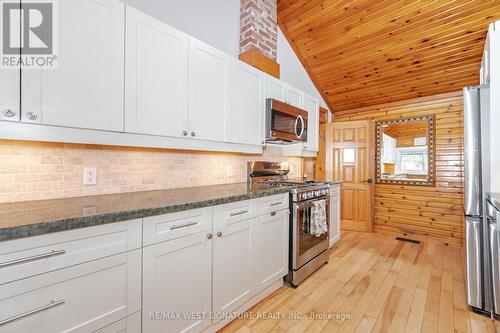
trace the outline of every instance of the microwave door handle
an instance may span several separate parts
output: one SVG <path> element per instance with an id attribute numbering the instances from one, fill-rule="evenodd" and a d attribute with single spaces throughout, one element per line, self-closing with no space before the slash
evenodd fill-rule
<path id="1" fill-rule="evenodd" d="M 295 123 L 295 131 L 298 139 L 302 139 L 301 138 L 304 133 L 304 127 L 305 125 L 303 117 L 300 115 L 298 115 L 298 116 Z M 297 134 L 297 126 L 299 119 L 301 122 L 301 129 L 300 134 Z"/>
<path id="2" fill-rule="evenodd" d="M 294 126 L 294 133 L 298 139 L 299 138 L 300 138 L 297 132 L 297 127 L 299 119 L 299 116 L 298 116 L 295 121 Z"/>

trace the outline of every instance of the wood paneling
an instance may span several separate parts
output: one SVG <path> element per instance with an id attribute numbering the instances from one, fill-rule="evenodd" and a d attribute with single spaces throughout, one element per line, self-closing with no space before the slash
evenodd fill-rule
<path id="1" fill-rule="evenodd" d="M 500 18 L 500 0 L 442 1 L 423 0 L 417 1 L 383 0 L 379 1 L 359 0 L 278 0 L 278 21 L 282 30 L 318 89 L 333 112 L 455 91 L 463 86 L 477 84 L 481 58 L 488 24 Z"/>
<path id="2" fill-rule="evenodd" d="M 435 129 L 436 137 L 436 187 L 387 185 L 381 184 L 375 185 L 375 231 L 395 233 L 413 238 L 431 238 L 441 242 L 459 246 L 463 246 L 464 236 L 463 197 L 464 188 L 463 125 L 462 96 L 461 92 L 457 92 L 370 107 L 357 109 L 355 113 L 337 114 L 335 120 L 340 121 L 369 119 L 377 121 L 431 114 L 435 115 L 436 123 Z"/>

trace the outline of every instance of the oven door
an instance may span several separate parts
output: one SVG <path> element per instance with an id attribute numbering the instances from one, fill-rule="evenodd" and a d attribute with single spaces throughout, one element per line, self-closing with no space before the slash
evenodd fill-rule
<path id="1" fill-rule="evenodd" d="M 293 204 L 293 254 L 292 259 L 293 269 L 298 269 L 319 254 L 328 249 L 329 243 L 329 232 L 328 232 L 318 237 L 309 233 L 310 230 L 312 211 L 314 204 L 312 204 L 319 199 L 312 200 Z M 325 200 L 326 204 L 326 216 L 327 224 L 329 224 L 329 198 L 325 197 L 318 200 Z"/>

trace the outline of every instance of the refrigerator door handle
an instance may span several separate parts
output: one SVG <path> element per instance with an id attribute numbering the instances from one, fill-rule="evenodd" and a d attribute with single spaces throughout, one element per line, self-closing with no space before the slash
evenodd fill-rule
<path id="1" fill-rule="evenodd" d="M 496 227 L 493 220 L 489 220 L 490 242 L 490 251 L 492 267 L 491 266 L 492 272 L 493 302 L 494 310 L 495 314 L 500 314 L 500 259 L 499 255 L 500 245 L 499 232 Z"/>
<path id="2" fill-rule="evenodd" d="M 483 288 L 481 258 L 481 221 L 477 219 L 467 219 L 466 224 L 466 248 L 467 270 L 467 290 L 468 304 L 479 309 L 483 307 Z"/>

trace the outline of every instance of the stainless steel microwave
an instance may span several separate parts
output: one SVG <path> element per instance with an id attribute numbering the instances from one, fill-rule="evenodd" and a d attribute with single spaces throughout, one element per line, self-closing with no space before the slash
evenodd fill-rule
<path id="1" fill-rule="evenodd" d="M 306 142 L 307 138 L 308 115 L 307 111 L 301 109 L 281 101 L 270 98 L 266 100 L 266 141 L 269 142 L 287 144 L 287 143 Z"/>

